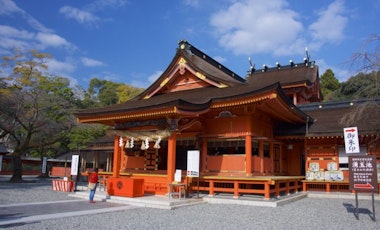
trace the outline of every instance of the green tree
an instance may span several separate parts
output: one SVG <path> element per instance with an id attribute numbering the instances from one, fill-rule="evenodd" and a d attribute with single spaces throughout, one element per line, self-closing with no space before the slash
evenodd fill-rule
<path id="1" fill-rule="evenodd" d="M 363 44 L 358 51 L 353 54 L 349 62 L 352 68 L 354 68 L 359 72 L 370 73 L 366 75 L 364 74 L 359 74 L 342 85 L 342 94 L 354 94 L 353 98 L 379 96 L 379 82 L 380 60 L 380 35 L 370 35 L 368 39 Z M 341 125 L 346 127 L 359 124 L 361 121 L 366 121 L 366 114 L 373 113 L 380 114 L 380 105 L 374 101 L 370 101 L 361 106 L 357 106 L 353 111 L 341 118 L 340 123 Z M 373 130 L 374 134 L 369 142 L 373 152 L 380 152 L 380 124 L 373 124 Z"/>
<path id="2" fill-rule="evenodd" d="M 332 94 L 335 90 L 339 89 L 340 85 L 339 81 L 335 76 L 335 75 L 331 69 L 327 69 L 324 74 L 320 77 L 320 83 L 323 96 L 324 94 L 325 100 L 331 100 Z"/>
<path id="3" fill-rule="evenodd" d="M 44 152 L 47 147 L 55 144 L 64 138 L 75 122 L 73 115 L 73 94 L 68 80 L 60 77 L 54 77 L 50 76 L 46 73 L 47 69 L 46 61 L 52 57 L 48 54 L 40 53 L 34 50 L 25 53 L 17 50 L 13 56 L 7 56 L 3 57 L 2 66 L 4 69 L 3 73 L 10 72 L 6 77 L 1 76 L 1 80 L 4 84 L 1 89 L 0 96 L 0 138 L 5 138 L 7 147 L 12 150 L 13 164 L 13 174 L 10 180 L 14 182 L 22 181 L 22 164 L 21 157 L 32 152 Z"/>
<path id="4" fill-rule="evenodd" d="M 67 137 L 69 141 L 68 145 L 69 149 L 76 150 L 86 147 L 88 143 L 89 142 L 96 139 L 97 138 L 105 135 L 105 132 L 107 127 L 102 125 L 90 124 L 78 124 L 77 126 L 73 128 L 69 134 L 68 133 Z"/>
<path id="5" fill-rule="evenodd" d="M 88 91 L 91 96 L 93 96 L 91 98 L 97 102 L 98 102 L 98 106 L 103 106 L 115 104 L 117 103 L 118 99 L 116 91 L 118 84 L 110 81 L 105 80 L 101 80 L 97 78 L 94 78 L 90 80 L 90 82 Z"/>
<path id="6" fill-rule="evenodd" d="M 376 83 L 377 83 L 379 78 L 380 78 L 380 71 L 375 72 L 374 70 L 374 72 L 366 74 L 364 73 L 360 73 L 350 78 L 345 82 L 341 83 L 341 87 L 339 91 L 339 97 L 342 99 L 346 100 L 350 99 L 371 98 L 380 96 L 379 87 Z"/>
<path id="7" fill-rule="evenodd" d="M 127 101 L 131 99 L 140 94 L 143 90 L 142 88 L 138 88 L 124 84 L 120 84 L 116 89 L 116 92 L 118 96 L 118 103 L 122 103 Z"/>
<path id="8" fill-rule="evenodd" d="M 105 80 L 101 80 L 97 78 L 94 78 L 90 80 L 88 92 L 85 96 L 88 105 L 88 101 L 93 101 L 95 106 L 104 106 L 111 105 L 124 102 L 136 96 L 143 91 L 143 89 L 134 87 L 124 84 Z"/>

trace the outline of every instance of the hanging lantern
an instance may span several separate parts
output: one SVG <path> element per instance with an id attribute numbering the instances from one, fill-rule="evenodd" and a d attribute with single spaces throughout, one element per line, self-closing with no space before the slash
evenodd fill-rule
<path id="1" fill-rule="evenodd" d="M 119 147 L 122 147 L 123 145 L 123 139 L 120 135 L 119 140 Z"/>

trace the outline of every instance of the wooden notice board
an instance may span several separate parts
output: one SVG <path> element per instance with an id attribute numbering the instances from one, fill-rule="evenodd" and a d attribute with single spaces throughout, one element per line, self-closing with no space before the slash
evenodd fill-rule
<path id="1" fill-rule="evenodd" d="M 377 169 L 376 155 L 354 155 L 349 157 L 350 182 L 350 189 L 352 190 L 372 192 L 378 192 Z"/>

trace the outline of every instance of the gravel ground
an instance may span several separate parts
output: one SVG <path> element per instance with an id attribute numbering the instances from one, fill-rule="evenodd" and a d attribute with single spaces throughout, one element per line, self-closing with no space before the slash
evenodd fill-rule
<path id="1" fill-rule="evenodd" d="M 353 214 L 355 203 L 355 199 L 305 198 L 286 205 L 274 208 L 239 205 L 213 204 L 205 204 L 189 206 L 171 210 L 167 210 L 148 208 L 139 208 L 100 214 L 46 220 L 34 223 L 29 223 L 24 225 L 8 227 L 7 229 L 101 229 L 214 229 L 322 229 L 380 229 L 380 217 L 378 213 L 376 222 L 371 219 L 372 200 L 359 200 L 359 221 Z M 34 183 L 12 184 L 0 180 L 0 205 L 6 204 L 75 199 L 64 193 L 51 191 L 51 182 L 39 180 Z M 380 213 L 380 201 L 376 200 L 375 205 L 375 212 Z"/>

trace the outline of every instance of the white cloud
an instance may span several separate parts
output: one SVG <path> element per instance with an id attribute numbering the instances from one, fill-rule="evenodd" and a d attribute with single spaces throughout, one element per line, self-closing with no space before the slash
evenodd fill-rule
<path id="1" fill-rule="evenodd" d="M 309 26 L 309 29 L 313 37 L 314 41 L 322 43 L 333 42 L 337 42 L 341 41 L 344 37 L 344 30 L 347 24 L 348 19 L 343 15 L 345 12 L 345 8 L 342 0 L 337 0 L 329 5 L 326 10 L 319 11 L 319 16 L 318 20 Z"/>
<path id="2" fill-rule="evenodd" d="M 8 26 L 0 25 L 0 53 L 8 55 L 10 51 L 10 49 L 17 49 L 15 48 L 24 49 L 29 49 L 34 45 L 32 44 L 37 44 L 33 41 L 35 34 L 27 31 L 25 30 L 19 30 L 15 28 Z"/>
<path id="3" fill-rule="evenodd" d="M 39 32 L 39 33 L 36 34 L 36 39 L 39 43 L 41 48 L 51 47 L 60 48 L 62 47 L 71 49 L 75 49 L 75 47 L 65 39 L 60 36 L 56 34 Z"/>
<path id="4" fill-rule="evenodd" d="M 22 9 L 17 6 L 13 1 L 9 0 L 0 0 L 0 7 L 1 5 L 0 11 L 0 15 L 8 15 L 13 16 L 13 14 L 17 14 L 21 15 L 22 18 L 26 19 L 26 20 L 30 26 L 35 29 L 40 31 L 47 32 L 51 32 L 51 30 L 47 28 L 40 23 L 34 18 Z"/>
<path id="5" fill-rule="evenodd" d="M 36 33 L 25 30 L 21 30 L 10 26 L 0 25 L 0 48 L 7 50 L 17 48 L 23 49 L 25 50 L 30 49 L 34 49 L 43 50 L 49 47 L 58 48 L 65 48 L 71 50 L 77 49 L 76 47 L 70 43 L 65 39 L 56 34 L 51 33 L 39 32 Z"/>
<path id="6" fill-rule="evenodd" d="M 0 6 L 1 4 L 0 11 L 0 15 L 11 15 L 13 13 L 24 13 L 24 11 L 18 7 L 17 6 L 13 1 L 9 0 L 0 0 Z"/>
<path id="7" fill-rule="evenodd" d="M 91 26 L 95 25 L 100 21 L 105 20 L 94 14 L 99 11 L 104 11 L 108 8 L 113 8 L 117 9 L 124 6 L 128 2 L 125 0 L 97 0 L 97 1 L 90 2 L 92 3 L 86 5 L 81 9 L 76 8 L 71 6 L 66 6 L 62 7 L 59 9 L 59 13 L 63 15 L 68 19 L 73 19 L 79 23 L 85 25 L 91 25 Z"/>
<path id="8" fill-rule="evenodd" d="M 344 39 L 344 30 L 347 24 L 348 18 L 344 15 L 346 12 L 343 0 L 337 0 L 332 3 L 325 9 L 318 11 L 315 21 L 308 25 L 304 25 L 299 14 L 290 8 L 290 6 L 286 0 L 237 0 L 232 2 L 230 6 L 212 15 L 210 19 L 210 24 L 215 30 L 215 34 L 218 38 L 221 46 L 233 52 L 237 55 L 268 54 L 272 54 L 275 56 L 286 56 L 303 53 L 304 47 L 308 46 L 311 50 L 318 51 L 320 48 L 328 43 L 338 42 Z"/>
<path id="9" fill-rule="evenodd" d="M 34 36 L 34 34 L 25 30 L 19 30 L 13 27 L 8 26 L 4 25 L 0 25 L 0 34 L 2 37 L 15 38 L 20 38 L 25 40 L 32 39 Z"/>
<path id="10" fill-rule="evenodd" d="M 94 15 L 90 12 L 81 10 L 70 6 L 65 6 L 61 8 L 60 7 L 59 13 L 63 14 L 66 18 L 76 20 L 78 23 L 83 24 L 88 24 L 90 25 L 95 23 L 100 20 L 99 19 L 98 17 Z"/>
<path id="11" fill-rule="evenodd" d="M 69 79 L 71 88 L 77 85 L 78 85 L 78 80 L 74 77 L 72 75 L 76 69 L 76 65 L 74 64 L 75 62 L 71 59 L 69 58 L 64 61 L 60 61 L 56 59 L 48 59 L 46 63 L 48 67 L 47 72 L 48 73 L 53 74 L 56 76 L 64 77 L 68 79 Z"/>
<path id="12" fill-rule="evenodd" d="M 216 29 L 217 36 L 220 36 L 219 42 L 221 46 L 231 50 L 236 54 L 243 54 L 245 55 L 263 53 L 273 53 L 279 55 L 293 52 L 288 46 L 298 39 L 297 36 L 303 29 L 302 24 L 297 20 L 298 14 L 288 8 L 287 2 L 283 0 L 273 0 L 269 1 L 263 0 L 245 0 L 235 2 L 225 10 L 224 9 L 211 16 L 210 24 Z M 285 50 L 280 48 L 285 47 L 289 48 Z"/>
<path id="13" fill-rule="evenodd" d="M 63 62 L 56 59 L 49 59 L 48 61 L 47 59 L 48 72 L 52 72 L 64 75 L 70 74 L 74 72 L 76 68 L 76 67 L 70 59 L 67 60 Z"/>
<path id="14" fill-rule="evenodd" d="M 105 64 L 103 62 L 93 59 L 85 57 L 83 57 L 82 59 L 81 57 L 82 64 L 85 66 L 91 67 L 100 66 L 105 66 Z"/>

